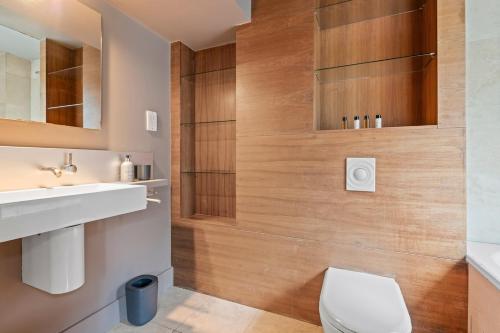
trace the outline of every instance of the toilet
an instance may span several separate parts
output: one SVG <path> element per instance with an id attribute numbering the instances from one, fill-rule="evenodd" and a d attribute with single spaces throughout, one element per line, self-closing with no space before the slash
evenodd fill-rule
<path id="1" fill-rule="evenodd" d="M 411 320 L 399 286 L 394 279 L 371 274 L 339 269 L 331 267 L 326 271 L 321 292 L 319 310 L 324 333 L 411 333 L 412 329 Z"/>

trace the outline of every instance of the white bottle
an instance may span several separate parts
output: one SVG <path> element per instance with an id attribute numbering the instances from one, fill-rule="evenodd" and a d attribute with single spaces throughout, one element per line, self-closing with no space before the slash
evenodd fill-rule
<path id="1" fill-rule="evenodd" d="M 375 127 L 378 128 L 382 128 L 382 116 L 379 114 L 376 115 L 375 123 Z"/>
<path id="2" fill-rule="evenodd" d="M 355 116 L 354 119 L 354 129 L 360 129 L 360 120 L 359 116 Z"/>
<path id="3" fill-rule="evenodd" d="M 126 155 L 125 159 L 122 163 L 120 169 L 120 181 L 125 182 L 132 182 L 134 179 L 134 168 L 133 164 L 130 159 L 130 155 Z"/>

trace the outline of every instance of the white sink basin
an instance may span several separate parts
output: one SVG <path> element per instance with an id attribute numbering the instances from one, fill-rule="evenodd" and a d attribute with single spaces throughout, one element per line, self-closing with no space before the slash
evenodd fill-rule
<path id="1" fill-rule="evenodd" d="M 0 192 L 0 242 L 8 241 L 85 223 L 127 213 L 147 209 L 147 187 L 140 185 L 134 185 L 111 183 L 92 184 L 47 188 Z"/>

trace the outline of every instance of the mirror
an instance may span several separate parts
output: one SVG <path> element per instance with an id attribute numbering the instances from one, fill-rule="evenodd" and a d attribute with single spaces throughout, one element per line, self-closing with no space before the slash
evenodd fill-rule
<path id="1" fill-rule="evenodd" d="M 0 118 L 5 119 L 41 122 L 92 129 L 101 129 L 101 15 L 97 12 L 76 0 L 0 0 Z"/>

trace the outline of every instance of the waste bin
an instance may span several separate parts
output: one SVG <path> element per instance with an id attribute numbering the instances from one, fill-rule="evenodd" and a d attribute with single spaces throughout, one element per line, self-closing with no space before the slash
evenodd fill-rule
<path id="1" fill-rule="evenodd" d="M 127 318 L 130 323 L 137 326 L 143 325 L 150 321 L 156 315 L 158 298 L 158 277 L 151 275 L 143 275 L 136 277 L 127 282 L 126 287 L 126 298 Z"/>

